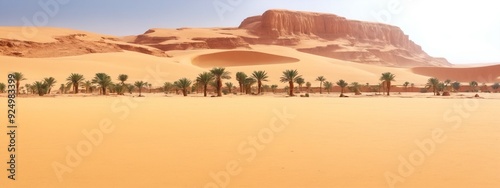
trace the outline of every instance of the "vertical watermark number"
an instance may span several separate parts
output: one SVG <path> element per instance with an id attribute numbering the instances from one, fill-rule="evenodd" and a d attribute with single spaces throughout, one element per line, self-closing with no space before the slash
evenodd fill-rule
<path id="1" fill-rule="evenodd" d="M 8 109 L 7 107 L 8 112 L 7 115 L 8 117 L 7 134 L 9 138 L 9 142 L 7 150 L 8 152 L 7 170 L 9 173 L 8 178 L 15 181 L 16 175 L 16 132 L 17 128 L 16 119 L 16 91 L 17 87 L 16 85 L 15 74 L 9 74 L 8 77 Z"/>

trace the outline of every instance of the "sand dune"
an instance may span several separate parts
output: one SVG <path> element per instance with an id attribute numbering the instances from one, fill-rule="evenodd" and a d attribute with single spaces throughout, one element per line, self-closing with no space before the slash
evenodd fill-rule
<path id="1" fill-rule="evenodd" d="M 443 80 L 446 79 L 450 79 L 454 81 L 465 82 L 476 81 L 482 83 L 491 83 L 500 81 L 500 65 L 488 65 L 490 66 L 474 67 L 458 67 L 454 68 L 444 67 L 417 67 L 411 69 L 414 73 L 432 77 L 436 77 Z"/>
<path id="2" fill-rule="evenodd" d="M 139 53 L 126 51 L 124 52 L 97 54 L 93 54 L 56 58 L 23 58 L 0 56 L 1 67 L 0 72 L 1 75 L 7 75 L 9 72 L 16 71 L 22 72 L 28 79 L 22 83 L 31 83 L 50 76 L 56 78 L 58 87 L 62 83 L 66 83 L 66 78 L 72 73 L 76 73 L 83 74 L 87 80 L 91 80 L 96 73 L 103 72 L 111 76 L 116 83 L 119 74 L 129 74 L 129 82 L 139 81 L 138 80 L 149 81 L 156 86 L 162 86 L 163 82 L 176 80 L 182 77 L 187 77 L 191 78 L 195 77 L 198 73 L 203 71 L 203 69 L 190 65 L 181 64 L 170 61 L 164 61 L 169 59 Z"/>
<path id="3" fill-rule="evenodd" d="M 403 84 L 406 80 L 418 84 L 425 84 L 428 77 L 412 73 L 409 69 L 403 68 L 386 67 L 354 63 L 322 57 L 300 52 L 286 47 L 266 46 L 252 46 L 253 52 L 246 52 L 235 58 L 240 58 L 240 60 L 233 61 L 210 59 L 214 65 L 205 64 L 201 61 L 192 61 L 198 57 L 207 54 L 225 54 L 223 50 L 209 50 L 175 51 L 170 52 L 173 58 L 162 58 L 130 51 L 111 53 L 92 54 L 77 56 L 72 56 L 57 58 L 24 58 L 0 56 L 0 61 L 4 63 L 0 67 L 0 73 L 5 75 L 11 71 L 23 72 L 28 79 L 24 83 L 31 83 L 50 76 L 55 77 L 59 83 L 65 82 L 66 77 L 71 73 L 77 73 L 84 74 L 87 79 L 91 79 L 97 72 L 104 72 L 110 75 L 115 79 L 119 74 L 128 74 L 131 82 L 142 79 L 148 74 L 147 69 L 159 66 L 164 71 L 162 80 L 171 82 L 183 77 L 194 79 L 200 73 L 218 65 L 233 65 L 242 62 L 254 63 L 244 59 L 252 59 L 258 55 L 276 57 L 279 62 L 255 65 L 228 66 L 227 70 L 231 72 L 233 77 L 236 72 L 244 72 L 249 74 L 257 70 L 268 71 L 270 79 L 266 84 L 277 84 L 281 87 L 287 85 L 278 81 L 284 70 L 291 69 L 297 69 L 304 78 L 315 86 L 320 84 L 313 80 L 318 76 L 325 76 L 330 81 L 336 81 L 340 79 L 344 79 L 349 82 L 353 82 L 377 84 L 381 73 L 386 72 L 391 72 L 397 75 L 395 84 Z M 155 82 L 153 86 L 162 86 L 160 82 Z M 273 52 L 273 55 L 265 55 L 267 51 Z M 274 54 L 286 54 L 283 56 L 274 56 Z M 236 83 L 234 78 L 228 82 Z M 290 62 L 298 58 L 298 62 Z"/>
<path id="4" fill-rule="evenodd" d="M 259 52 L 251 51 L 227 51 L 223 52 L 202 55 L 195 57 L 192 61 L 194 65 L 205 68 L 220 67 L 229 67 L 244 66 L 265 65 L 278 64 L 299 62 L 299 59 Z"/>
<path id="5" fill-rule="evenodd" d="M 397 183 L 396 187 L 406 188 L 439 187 L 468 188 L 472 187 L 495 188 L 500 184 L 500 144 L 498 139 L 500 131 L 496 116 L 499 100 L 469 101 L 466 113 L 471 116 L 462 120 L 461 128 L 454 130 L 455 122 L 443 119 L 443 115 L 458 105 L 464 105 L 464 99 L 440 99 L 356 98 L 342 99 L 334 97 L 290 98 L 268 96 L 260 97 L 226 97 L 222 98 L 176 97 L 147 97 L 141 102 L 128 97 L 44 98 L 19 98 L 19 115 L 19 181 L 5 181 L 5 187 L 77 188 L 92 187 L 98 188 L 119 187 L 202 187 L 214 181 L 209 174 L 225 170 L 229 161 L 238 161 L 241 173 L 230 177 L 229 187 L 260 187 L 265 188 L 288 187 L 306 187 L 379 188 L 390 187 L 383 174 L 388 171 L 398 174 L 399 155 L 407 159 L 413 151 L 420 151 L 414 140 L 432 139 L 432 131 L 437 128 L 444 130 L 446 141 L 436 145 L 433 153 L 425 157 L 422 164 L 414 167 L 413 173 L 404 179 L 405 183 Z M 87 140 L 82 131 L 96 129 L 102 119 L 110 119 L 114 128 L 112 132 L 104 134 L 102 142 L 92 148 L 90 154 L 83 156 L 81 163 L 71 168 L 72 172 L 62 174 L 62 182 L 59 181 L 52 165 L 56 162 L 66 165 L 67 147 L 75 150 L 79 142 Z M 286 125 L 282 131 L 274 132 L 272 139 L 265 141 L 260 150 L 254 149 L 256 157 L 248 161 L 250 153 L 237 151 L 241 144 L 246 144 L 243 149 L 249 150 L 248 137 L 257 137 L 261 131 L 269 127 L 273 118 L 279 118 L 272 110 L 293 115 L 293 119 L 287 119 L 288 125 L 277 119 L 275 125 Z M 123 111 L 116 111 L 116 107 L 131 106 L 129 115 L 122 117 Z M 457 113 L 450 113 L 449 117 L 459 117 Z M 6 98 L 0 98 L 0 103 L 6 104 Z"/>
<path id="6" fill-rule="evenodd" d="M 77 39 L 91 41 L 96 41 L 100 40 L 104 38 L 114 38 L 114 36 L 92 33 L 93 32 L 82 31 L 71 29 L 64 28 L 44 27 L 10 27 L 2 26 L 0 29 L 0 39 L 4 39 L 24 41 L 28 41 L 40 43 L 44 43 L 57 42 L 56 38 L 61 36 L 65 36 L 77 34 L 85 34 L 85 37 L 80 37 Z"/>

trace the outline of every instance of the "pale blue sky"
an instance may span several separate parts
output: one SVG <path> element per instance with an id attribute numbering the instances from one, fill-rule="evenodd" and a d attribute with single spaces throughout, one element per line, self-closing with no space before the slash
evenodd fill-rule
<path id="1" fill-rule="evenodd" d="M 488 63 L 495 62 L 500 63 L 500 11 L 496 10 L 500 4 L 489 0 L 460 1 L 442 0 L 438 1 L 428 0 L 316 0 L 312 1 L 298 0 L 140 0 L 31 0 L 27 1 L 13 0 L 0 0 L 0 25 L 9 26 L 25 26 L 27 19 L 31 24 L 55 27 L 64 27 L 120 36 L 141 34 L 150 28 L 207 27 L 237 27 L 244 18 L 260 14 L 269 9 L 288 9 L 331 13 L 353 19 L 376 22 L 383 22 L 401 27 L 405 33 L 431 55 L 448 58 L 452 63 Z M 55 6 L 49 6 L 48 10 L 39 4 L 49 4 L 57 2 L 59 9 L 53 12 Z M 218 5 L 219 11 L 213 5 Z"/>

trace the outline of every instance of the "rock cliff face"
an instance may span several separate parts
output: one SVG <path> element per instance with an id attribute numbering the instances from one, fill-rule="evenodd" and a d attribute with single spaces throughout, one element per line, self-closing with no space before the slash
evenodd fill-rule
<path id="1" fill-rule="evenodd" d="M 332 39 L 344 37 L 351 37 L 361 41 L 382 41 L 382 42 L 414 51 L 422 51 L 421 47 L 415 44 L 413 41 L 409 40 L 409 36 L 405 35 L 401 29 L 397 27 L 383 24 L 355 21 L 350 20 L 331 14 L 326 14 L 302 12 L 297 12 L 282 10 L 269 10 L 259 17 L 251 17 L 242 22 L 239 28 L 245 28 L 261 36 L 275 38 L 290 36 L 305 35 L 309 36 L 314 35 L 326 39 Z"/>
<path id="2" fill-rule="evenodd" d="M 350 46 L 331 46 L 331 44 L 322 46 L 305 48 L 299 47 L 295 47 L 300 51 L 335 58 L 363 63 L 372 63 L 397 66 L 401 65 L 408 66 L 420 66 L 424 65 L 441 66 L 446 66 L 451 65 L 445 60 L 432 58 L 423 51 L 421 47 L 409 39 L 400 28 L 393 26 L 382 24 L 348 20 L 337 15 L 305 12 L 299 12 L 284 10 L 270 10 L 265 12 L 262 16 L 256 16 L 248 18 L 242 22 L 239 28 L 247 30 L 260 37 L 260 40 L 253 39 L 250 43 L 273 43 L 279 45 L 284 38 L 291 41 L 308 40 L 312 40 L 332 41 L 341 38 L 351 40 Z M 388 46 L 398 50 L 383 50 Z"/>

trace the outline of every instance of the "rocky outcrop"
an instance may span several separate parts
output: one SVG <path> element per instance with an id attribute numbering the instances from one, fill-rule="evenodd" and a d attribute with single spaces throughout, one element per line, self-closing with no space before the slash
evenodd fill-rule
<path id="1" fill-rule="evenodd" d="M 29 41 L 24 41 L 4 39 L 0 39 L 0 54 L 2 55 L 22 57 L 35 58 L 41 58 L 54 57 L 69 56 L 82 55 L 92 53 L 101 53 L 118 52 L 122 50 L 118 46 L 104 42 L 104 40 L 98 41 L 93 41 L 81 40 L 77 38 L 86 34 L 74 34 L 76 35 L 63 36 L 55 38 L 58 42 L 45 43 L 41 43 Z"/>
<path id="2" fill-rule="evenodd" d="M 144 45 L 156 48 L 164 51 L 181 50 L 213 49 L 227 49 L 246 48 L 250 48 L 249 44 L 242 38 L 237 36 L 229 35 L 226 37 L 205 37 L 183 38 L 176 36 L 161 36 L 166 34 L 163 32 L 163 34 L 157 34 L 157 32 L 162 33 L 162 32 L 157 29 L 150 29 L 142 35 L 137 36 L 135 40 L 131 43 Z M 186 31 L 189 32 L 189 28 L 181 28 L 176 30 L 180 32 Z"/>
<path id="3" fill-rule="evenodd" d="M 23 41 L 7 39 L 0 39 L 0 55 L 33 58 L 42 58 L 57 57 L 83 55 L 94 53 L 103 53 L 120 52 L 124 50 L 137 52 L 160 57 L 168 57 L 168 55 L 163 51 L 145 46 L 129 44 L 120 42 L 117 38 L 102 38 L 96 41 L 86 40 L 81 40 L 82 37 L 86 37 L 86 34 L 73 34 L 66 36 L 62 36 L 54 38 L 57 42 L 42 43 L 30 41 Z"/>
<path id="4" fill-rule="evenodd" d="M 242 22 L 239 28 L 248 30 L 259 37 L 259 39 L 245 39 L 254 42 L 266 41 L 265 44 L 280 44 L 277 41 L 284 39 L 298 41 L 306 39 L 333 41 L 340 38 L 352 41 L 351 45 L 345 47 L 341 45 L 329 45 L 310 48 L 296 48 L 300 51 L 333 58 L 363 63 L 371 63 L 401 66 L 420 66 L 424 65 L 439 66 L 448 66 L 451 64 L 443 59 L 436 59 L 431 57 L 424 52 L 421 47 L 409 39 L 400 28 L 384 24 L 357 21 L 351 20 L 332 14 L 328 14 L 305 12 L 299 12 L 284 10 L 269 10 L 262 15 L 248 18 Z M 399 51 L 383 50 L 376 49 L 383 49 L 388 46 L 399 49 Z M 343 50 L 348 48 L 351 49 L 354 47 L 358 50 Z"/>

